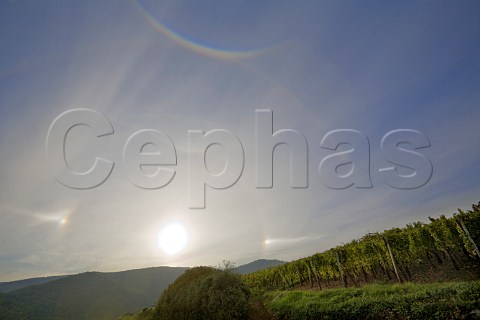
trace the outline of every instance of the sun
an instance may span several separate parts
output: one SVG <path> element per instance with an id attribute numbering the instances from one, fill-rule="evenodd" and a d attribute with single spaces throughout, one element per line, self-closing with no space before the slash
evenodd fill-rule
<path id="1" fill-rule="evenodd" d="M 176 222 L 175 222 L 168 225 L 162 229 L 159 235 L 158 239 L 158 243 L 159 247 L 163 249 L 165 253 L 169 255 L 173 255 L 178 253 L 185 248 L 188 241 L 188 234 L 186 228 L 182 225 Z"/>

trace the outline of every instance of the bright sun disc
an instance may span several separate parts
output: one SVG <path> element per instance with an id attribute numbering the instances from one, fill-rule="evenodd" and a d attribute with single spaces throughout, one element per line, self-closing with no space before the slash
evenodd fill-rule
<path id="1" fill-rule="evenodd" d="M 180 224 L 176 223 L 172 223 L 161 230 L 158 240 L 158 245 L 164 250 L 166 254 L 171 255 L 175 254 L 181 251 L 186 245 L 188 241 L 188 235 L 185 227 Z"/>

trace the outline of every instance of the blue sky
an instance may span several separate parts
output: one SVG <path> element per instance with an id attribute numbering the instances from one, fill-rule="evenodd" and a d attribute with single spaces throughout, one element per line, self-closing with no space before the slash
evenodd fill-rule
<path id="1" fill-rule="evenodd" d="M 0 2 L 0 282 L 28 277 L 91 271 L 111 271 L 162 265 L 215 265 L 226 259 L 241 264 L 260 258 L 295 259 L 318 252 L 364 234 L 455 211 L 479 201 L 480 155 L 479 143 L 480 89 L 480 4 L 476 1 L 447 2 L 313 1 L 106 1 L 10 1 Z M 244 170 L 234 186 L 222 190 L 206 187 L 206 209 L 190 209 L 188 198 L 188 157 L 205 151 L 200 146 L 188 146 L 188 130 L 226 130 L 240 140 L 244 150 Z M 74 107 L 96 110 L 111 122 L 115 133 L 98 139 L 86 126 L 79 126 L 69 137 L 66 151 L 70 166 L 81 173 L 89 169 L 96 154 L 116 163 L 111 175 L 101 186 L 86 190 L 70 189 L 57 181 L 45 150 L 48 130 L 55 118 Z M 290 129 L 303 135 L 308 144 L 308 188 L 292 188 L 290 184 L 290 148 L 280 145 L 274 152 L 273 189 L 255 187 L 255 110 L 270 109 L 273 113 L 273 130 Z M 142 129 L 154 129 L 167 134 L 175 146 L 177 161 L 174 178 L 167 186 L 149 191 L 132 185 L 121 156 L 128 137 Z M 373 188 L 330 189 L 319 174 L 320 161 L 335 152 L 321 147 L 322 137 L 335 129 L 354 129 L 362 133 L 370 142 L 370 175 Z M 417 150 L 432 162 L 432 178 L 421 188 L 401 190 L 388 186 L 379 170 L 389 165 L 380 147 L 383 136 L 395 129 L 415 129 L 430 140 L 430 147 Z M 169 256 L 158 244 L 159 233 L 171 223 L 183 226 L 188 238 L 184 249 Z M 207 163 L 212 172 L 221 172 L 228 155 L 224 149 L 215 146 L 208 150 Z M 354 154 L 354 164 L 365 155 Z M 336 151 L 349 150 L 344 144 Z"/>

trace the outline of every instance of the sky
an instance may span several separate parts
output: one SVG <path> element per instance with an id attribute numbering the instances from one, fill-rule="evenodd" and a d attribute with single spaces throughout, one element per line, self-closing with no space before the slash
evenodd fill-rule
<path id="1" fill-rule="evenodd" d="M 449 215 L 480 200 L 480 126 L 480 3 L 476 1 L 239 1 L 44 1 L 0 0 L 0 281 L 92 271 L 116 271 L 162 265 L 177 266 L 216 265 L 227 259 L 239 265 L 261 258 L 291 260 L 317 253 L 366 234 L 445 214 Z M 107 167 L 107 174 L 97 170 L 95 158 Z"/>

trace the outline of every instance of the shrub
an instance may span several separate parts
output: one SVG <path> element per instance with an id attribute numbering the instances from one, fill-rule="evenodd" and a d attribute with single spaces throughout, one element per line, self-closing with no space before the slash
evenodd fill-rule
<path id="1" fill-rule="evenodd" d="M 247 319 L 249 290 L 243 283 L 239 275 L 230 270 L 220 270 L 209 267 L 197 267 L 188 270 L 182 275 L 162 293 L 153 313 L 153 320 L 188 319 Z"/>

